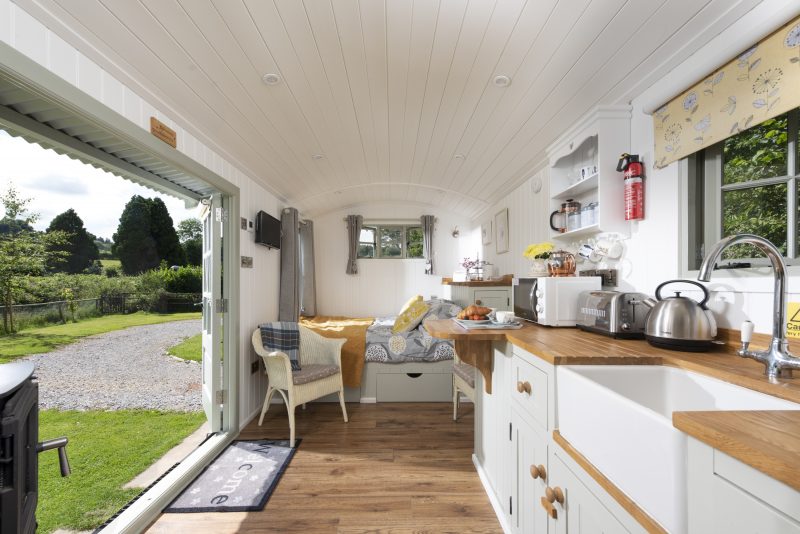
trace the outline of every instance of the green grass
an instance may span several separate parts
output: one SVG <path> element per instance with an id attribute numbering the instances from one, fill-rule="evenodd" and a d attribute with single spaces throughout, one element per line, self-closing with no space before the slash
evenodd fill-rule
<path id="1" fill-rule="evenodd" d="M 58 467 L 56 451 L 42 453 L 39 457 L 39 498 L 37 512 L 40 533 L 48 533 L 60 528 L 79 530 L 90 530 L 97 527 L 142 490 L 138 489 L 123 490 L 122 486 L 134 478 L 200 426 L 205 418 L 203 413 L 189 413 L 142 411 L 70 411 L 42 410 L 40 414 L 40 439 L 52 439 L 63 435 L 69 437 L 68 452 L 73 474 L 62 479 Z"/>
<path id="2" fill-rule="evenodd" d="M 84 320 L 77 323 L 70 323 L 30 329 L 11 335 L 0 337 L 0 363 L 5 363 L 22 356 L 47 352 L 67 344 L 72 343 L 84 337 L 135 326 L 155 324 L 180 320 L 200 318 L 202 314 L 198 312 L 167 314 L 155 314 L 139 312 L 133 314 L 123 315 L 111 315 Z"/>
<path id="3" fill-rule="evenodd" d="M 104 269 L 111 267 L 113 267 L 117 269 L 121 269 L 121 261 L 117 259 L 100 259 L 99 261 Z"/>
<path id="4" fill-rule="evenodd" d="M 200 362 L 202 358 L 202 349 L 201 345 L 202 339 L 202 334 L 197 334 L 168 349 L 168 353 L 179 358 Z"/>

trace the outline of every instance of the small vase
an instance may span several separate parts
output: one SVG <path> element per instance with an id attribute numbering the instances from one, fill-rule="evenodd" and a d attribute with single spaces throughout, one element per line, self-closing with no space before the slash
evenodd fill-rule
<path id="1" fill-rule="evenodd" d="M 547 260 L 543 259 L 532 259 L 531 262 L 530 271 L 530 275 L 534 277 L 544 277 L 549 276 L 547 265 Z"/>

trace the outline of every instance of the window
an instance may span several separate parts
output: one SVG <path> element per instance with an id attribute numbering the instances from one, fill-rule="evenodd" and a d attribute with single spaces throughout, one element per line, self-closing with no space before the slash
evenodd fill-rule
<path id="1" fill-rule="evenodd" d="M 698 270 L 707 249 L 722 237 L 739 233 L 753 233 L 769 239 L 782 251 L 788 263 L 799 263 L 800 247 L 798 229 L 800 202 L 800 144 L 798 136 L 800 108 L 739 133 L 686 158 L 688 205 L 688 270 Z M 763 253 L 749 245 L 738 245 L 727 249 L 722 257 L 732 266 L 760 265 L 765 263 Z"/>
<path id="2" fill-rule="evenodd" d="M 423 258 L 423 232 L 421 226 L 383 225 L 363 225 L 359 239 L 358 258 L 381 258 L 396 259 Z"/>

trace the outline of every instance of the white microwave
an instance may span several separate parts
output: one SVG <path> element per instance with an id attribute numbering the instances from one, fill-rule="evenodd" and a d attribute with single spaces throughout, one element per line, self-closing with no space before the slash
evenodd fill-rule
<path id="1" fill-rule="evenodd" d="M 583 291 L 601 290 L 601 277 L 594 276 L 588 277 L 553 277 L 515 278 L 513 282 L 513 310 L 515 316 L 528 321 L 547 326 L 576 326 L 578 313 L 577 306 L 579 294 Z"/>

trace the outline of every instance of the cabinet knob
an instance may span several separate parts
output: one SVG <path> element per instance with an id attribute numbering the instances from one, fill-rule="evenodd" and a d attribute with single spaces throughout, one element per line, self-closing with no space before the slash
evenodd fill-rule
<path id="1" fill-rule="evenodd" d="M 523 381 L 518 381 L 517 384 L 517 391 L 520 393 L 526 393 L 530 395 L 532 390 L 531 384 L 527 381 L 521 382 Z"/>
<path id="2" fill-rule="evenodd" d="M 475 301 L 475 304 L 478 305 L 482 305 L 482 301 L 479 299 Z"/>
<path id="3" fill-rule="evenodd" d="M 545 497 L 541 497 L 541 506 L 545 509 L 547 514 L 553 519 L 557 519 L 557 511 L 553 505 Z"/>
<path id="4" fill-rule="evenodd" d="M 540 464 L 539 466 L 533 465 L 530 466 L 530 473 L 533 479 L 541 478 L 545 482 L 547 477 L 546 470 L 544 466 Z"/>
<path id="5" fill-rule="evenodd" d="M 545 490 L 545 499 L 550 503 L 557 502 L 562 505 L 564 504 L 564 495 L 562 489 L 559 487 L 552 488 L 548 486 Z"/>

